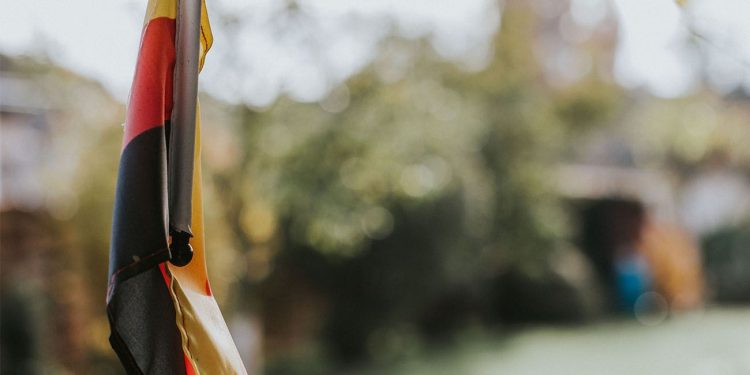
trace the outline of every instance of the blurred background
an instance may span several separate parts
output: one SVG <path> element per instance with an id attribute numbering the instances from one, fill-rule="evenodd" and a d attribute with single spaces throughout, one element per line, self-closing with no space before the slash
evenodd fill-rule
<path id="1" fill-rule="evenodd" d="M 750 374 L 750 40 L 750 3 L 739 0 L 477 0 L 245 1 L 207 0 L 216 42 L 201 76 L 205 207 L 209 271 L 214 292 L 250 374 Z M 126 103 L 147 1 L 42 0 L 27 2 L 0 1 L 0 249 L 0 373 L 5 374 L 114 374 L 123 372 L 109 345 L 105 301 L 111 214 Z"/>

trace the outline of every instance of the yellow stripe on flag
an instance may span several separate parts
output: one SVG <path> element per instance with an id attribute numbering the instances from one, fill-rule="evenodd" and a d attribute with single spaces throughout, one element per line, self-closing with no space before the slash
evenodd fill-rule
<path id="1" fill-rule="evenodd" d="M 168 264 L 169 274 L 171 278 L 170 289 L 176 312 L 176 322 L 182 338 L 183 350 L 190 362 L 194 374 L 247 374 L 244 366 L 217 304 L 210 291 L 206 266 L 201 185 L 200 140 L 200 109 L 196 108 L 197 114 L 192 203 L 192 221 L 193 237 L 190 241 L 194 251 L 192 261 L 184 267 L 178 267 Z M 163 18 L 177 19 L 178 0 L 150 0 L 147 7 L 145 28 L 152 19 Z M 202 69 L 205 57 L 213 42 L 205 1 L 201 0 L 200 53 L 200 68 Z"/>
<path id="2" fill-rule="evenodd" d="M 178 8 L 178 0 L 149 0 L 147 7 L 144 25 L 148 25 L 151 20 L 157 18 L 165 18 L 176 19 Z M 205 59 L 207 53 L 213 43 L 213 38 L 207 11 L 205 0 L 201 0 L 201 7 L 200 46 L 199 56 L 200 60 L 199 68 L 202 69 Z"/>
<path id="3" fill-rule="evenodd" d="M 193 260 L 184 267 L 177 267 L 170 264 L 169 269 L 172 276 L 172 294 L 175 302 L 177 315 L 177 324 L 183 338 L 183 348 L 193 364 L 196 374 L 246 374 L 245 369 L 216 302 L 210 291 L 206 267 L 201 184 L 200 141 L 200 120 L 196 126 L 196 136 L 193 184 L 192 221 L 193 237 L 190 242 L 194 251 Z"/>

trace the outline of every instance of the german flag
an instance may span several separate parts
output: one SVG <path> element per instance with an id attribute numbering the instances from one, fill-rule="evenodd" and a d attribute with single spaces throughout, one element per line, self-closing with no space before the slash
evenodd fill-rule
<path id="1" fill-rule="evenodd" d="M 129 374 L 245 374 L 245 369 L 211 291 L 206 269 L 203 232 L 200 159 L 200 125 L 196 120 L 194 159 L 192 163 L 192 217 L 190 242 L 194 250 L 192 261 L 182 268 L 166 262 L 170 259 L 168 171 L 169 139 L 173 102 L 173 79 L 176 61 L 176 21 L 179 7 L 178 0 L 149 0 L 128 108 L 117 184 L 110 255 L 107 311 L 111 328 L 110 343 Z M 212 41 L 204 0 L 194 0 L 201 2 L 199 63 L 200 68 Z"/>

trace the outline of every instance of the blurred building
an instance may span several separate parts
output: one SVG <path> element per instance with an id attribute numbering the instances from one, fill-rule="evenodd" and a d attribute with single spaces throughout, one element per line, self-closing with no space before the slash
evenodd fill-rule
<path id="1" fill-rule="evenodd" d="M 63 369 L 74 372 L 83 370 L 86 296 L 69 291 L 79 289 L 75 284 L 80 282 L 64 268 L 67 263 L 64 237 L 59 230 L 59 224 L 50 216 L 46 206 L 51 183 L 45 180 L 45 170 L 55 163 L 49 149 L 56 112 L 47 104 L 49 95 L 37 81 L 41 76 L 24 75 L 16 70 L 17 65 L 0 55 L 0 186 L 0 346 L 1 350 L 0 373 L 7 374 L 58 373 Z"/>
<path id="2" fill-rule="evenodd" d="M 46 152 L 50 136 L 50 125 L 48 117 L 50 111 L 45 102 L 42 90 L 29 79 L 6 72 L 0 72 L 0 135 L 0 164 L 1 168 L 0 205 L 1 210 L 22 209 L 39 209 L 45 197 L 43 182 L 38 172 L 45 166 Z"/>
<path id="3" fill-rule="evenodd" d="M 701 236 L 705 236 L 727 227 L 737 226 L 745 220 L 750 206 L 750 182 L 740 171 L 733 168 L 726 158 L 718 155 L 712 155 L 702 168 L 688 180 L 682 192 L 680 212 L 682 220 L 691 231 Z"/>
<path id="4" fill-rule="evenodd" d="M 593 76 L 608 81 L 613 81 L 614 55 L 618 32 L 616 19 L 607 1 L 536 0 L 531 2 L 535 12 L 539 15 L 534 52 L 543 69 L 545 80 L 554 87 L 568 86 Z"/>

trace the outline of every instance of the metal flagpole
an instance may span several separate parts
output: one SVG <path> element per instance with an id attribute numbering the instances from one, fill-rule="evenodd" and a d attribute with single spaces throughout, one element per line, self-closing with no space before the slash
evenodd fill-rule
<path id="1" fill-rule="evenodd" d="M 170 247 L 170 262 L 178 266 L 187 265 L 192 258 L 192 247 L 188 244 L 192 234 L 191 225 L 193 178 L 193 168 L 195 148 L 197 92 L 198 80 L 200 40 L 201 0 L 179 0 L 176 24 L 176 35 L 175 39 L 176 59 L 173 81 L 173 105 L 169 135 L 168 172 L 169 229 L 172 240 Z"/>

